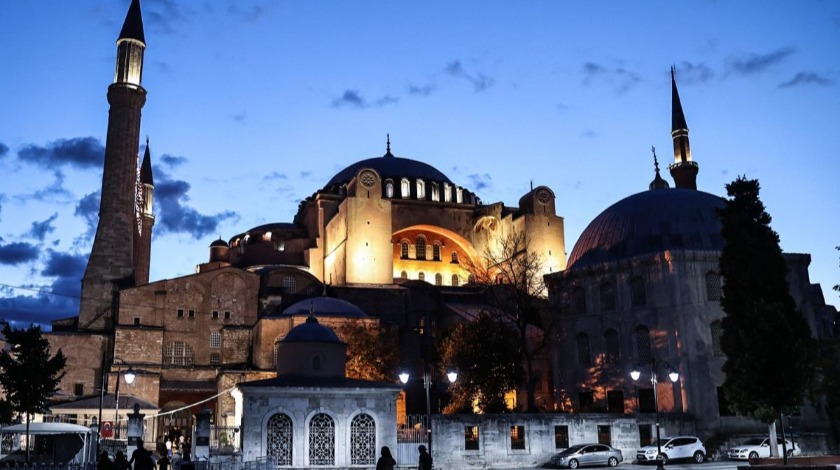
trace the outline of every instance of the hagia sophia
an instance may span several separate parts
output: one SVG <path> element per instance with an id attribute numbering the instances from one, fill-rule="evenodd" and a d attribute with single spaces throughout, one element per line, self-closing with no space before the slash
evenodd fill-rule
<path id="1" fill-rule="evenodd" d="M 56 321 L 47 336 L 53 348 L 61 348 L 69 359 L 60 394 L 66 401 L 54 409 L 88 409 L 78 403 L 95 403 L 103 386 L 112 395 L 121 370 L 129 365 L 138 372 L 135 383 L 122 389 L 126 413 L 134 402 L 151 411 L 180 411 L 155 422 L 155 439 L 173 426 L 189 429 L 200 402 L 212 411 L 214 424 L 264 423 L 255 417 L 243 419 L 235 394 L 224 393 L 240 384 L 248 397 L 261 396 L 258 387 L 285 383 L 276 371 L 296 369 L 287 352 L 304 331 L 353 324 L 387 331 L 399 346 L 400 362 L 419 372 L 430 348 L 455 325 L 470 320 L 487 305 L 486 292 L 465 267 L 498 249 L 500 239 L 523 234 L 528 252 L 539 258 L 547 289 L 547 298 L 559 326 L 551 335 L 551 344 L 538 359 L 537 401 L 545 413 L 606 413 L 646 415 L 653 412 L 654 393 L 663 411 L 690 416 L 698 433 L 706 434 L 755 426 L 748 418 L 730 415 L 720 388 L 724 378 L 720 348 L 721 284 L 717 263 L 724 243 L 715 211 L 725 200 L 698 188 L 699 163 L 693 159 L 685 115 L 672 69 L 672 113 L 673 163 L 667 166 L 674 185 L 666 181 L 656 164 L 651 183 L 640 183 L 639 190 L 607 208 L 593 220 L 567 253 L 563 217 L 557 212 L 554 189 L 536 185 L 513 205 L 482 201 L 478 195 L 424 162 L 402 157 L 387 139 L 383 155 L 353 161 L 301 202 L 291 221 L 269 223 L 209 242 L 209 255 L 192 274 L 170 279 L 149 279 L 155 213 L 151 147 L 147 140 L 143 157 L 139 159 L 141 111 L 147 97 L 142 81 L 146 43 L 139 0 L 133 0 L 118 39 L 115 77 L 108 89 L 109 114 L 99 222 L 83 281 L 79 316 Z M 808 279 L 809 254 L 788 254 L 790 291 L 817 338 L 833 338 L 836 309 L 825 304 L 820 287 Z M 632 365 L 656 359 L 680 372 L 680 381 L 653 386 L 634 383 L 626 373 Z M 385 404 L 370 406 L 382 415 L 398 389 L 370 382 Z M 396 406 L 403 413 L 421 409 L 425 402 L 411 390 Z M 808 408 L 800 420 L 814 429 L 827 429 L 827 420 Z M 522 410 L 522 391 L 511 400 L 513 410 Z M 393 427 L 394 417 L 381 421 Z"/>

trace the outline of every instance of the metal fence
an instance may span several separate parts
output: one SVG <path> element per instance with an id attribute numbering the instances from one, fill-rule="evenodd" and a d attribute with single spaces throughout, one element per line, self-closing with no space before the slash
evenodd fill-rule
<path id="1" fill-rule="evenodd" d="M 0 465 L 0 469 L 19 470 L 97 470 L 97 466 L 95 462 L 91 462 L 84 464 L 69 464 L 47 463 L 36 463 L 14 462 L 5 462 Z"/>
<path id="2" fill-rule="evenodd" d="M 422 444 L 428 446 L 428 424 L 426 415 L 407 415 L 405 423 L 398 424 L 397 433 L 397 448 L 393 455 L 399 466 L 417 465 L 419 456 L 417 447 Z"/>

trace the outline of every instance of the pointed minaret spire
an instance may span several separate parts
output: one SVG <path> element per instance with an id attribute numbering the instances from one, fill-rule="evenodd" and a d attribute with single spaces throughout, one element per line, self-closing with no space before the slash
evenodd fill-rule
<path id="1" fill-rule="evenodd" d="M 655 171 L 655 177 L 653 181 L 649 185 L 649 190 L 660 189 L 669 189 L 669 185 L 668 182 L 661 178 L 660 173 L 657 156 L 656 155 L 654 146 L 652 146 L 651 150 L 653 154 Z"/>
<path id="2" fill-rule="evenodd" d="M 123 25 L 118 40 L 129 39 L 137 40 L 145 45 L 144 29 L 142 17 L 139 0 L 132 0 L 131 4 Z"/>
<path id="3" fill-rule="evenodd" d="M 149 143 L 149 138 L 147 135 L 146 142 L 146 146 L 144 155 L 141 166 L 140 176 L 140 180 L 141 184 L 149 185 L 154 186 L 151 162 Z"/>
<path id="4" fill-rule="evenodd" d="M 672 98 L 672 136 L 674 148 L 674 163 L 669 166 L 669 170 L 677 188 L 692 189 L 696 189 L 696 179 L 699 169 L 697 163 L 692 160 L 688 134 L 689 133 L 675 80 L 675 69 L 672 65 L 671 70 Z"/>
<path id="5" fill-rule="evenodd" d="M 142 79 L 143 57 L 146 45 L 142 18 L 139 0 L 132 1 L 117 42 L 118 48 L 114 84 L 123 84 L 140 88 Z"/>
<path id="6" fill-rule="evenodd" d="M 390 133 L 386 134 L 386 153 L 383 157 L 389 157 L 393 158 L 395 156 L 391 153 L 390 140 Z"/>

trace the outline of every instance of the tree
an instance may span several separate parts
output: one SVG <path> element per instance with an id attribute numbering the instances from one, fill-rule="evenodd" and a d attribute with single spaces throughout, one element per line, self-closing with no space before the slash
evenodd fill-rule
<path id="1" fill-rule="evenodd" d="M 61 349 L 51 358 L 49 342 L 42 336 L 40 327 L 32 325 L 27 329 L 12 329 L 8 324 L 3 327 L 3 334 L 11 348 L 7 348 L 0 352 L 0 384 L 6 392 L 6 398 L 12 410 L 26 418 L 27 462 L 29 458 L 29 428 L 31 415 L 35 413 L 43 413 L 47 411 L 50 398 L 58 391 L 58 386 L 63 376 L 66 359 Z"/>
<path id="2" fill-rule="evenodd" d="M 450 386 L 452 401 L 445 409 L 444 413 L 463 412 L 471 412 L 474 406 L 484 413 L 506 412 L 505 395 L 516 387 L 518 377 L 521 375 L 521 363 L 509 360 L 518 347 L 509 327 L 498 320 L 495 316 L 482 311 L 475 320 L 458 324 L 442 342 L 440 346 L 442 364 L 458 370 L 458 380 Z"/>
<path id="3" fill-rule="evenodd" d="M 490 308 L 487 313 L 495 316 L 514 333 L 516 345 L 515 353 L 510 359 L 517 361 L 524 366 L 519 382 L 524 386 L 526 393 L 526 411 L 532 412 L 537 411 L 535 394 L 536 386 L 540 378 L 535 367 L 537 358 L 548 346 L 548 333 L 552 328 L 551 316 L 548 312 L 548 306 L 545 299 L 546 287 L 543 277 L 543 265 L 540 256 L 529 249 L 525 233 L 515 232 L 497 240 L 497 246 L 486 249 L 479 260 L 466 259 L 461 262 L 461 266 L 470 273 L 476 284 L 485 286 Z"/>
<path id="4" fill-rule="evenodd" d="M 348 343 L 347 352 L 346 374 L 348 377 L 367 380 L 393 382 L 396 376 L 399 363 L 399 349 L 393 334 L 381 327 L 373 328 L 368 327 L 360 322 L 353 322 L 343 325 L 338 329 L 339 335 Z"/>
<path id="5" fill-rule="evenodd" d="M 807 394 L 815 389 L 819 361 L 817 344 L 805 318 L 797 309 L 786 278 L 787 266 L 779 246 L 779 237 L 770 227 L 771 218 L 759 198 L 759 182 L 740 177 L 726 186 L 728 197 L 725 207 L 718 211 L 725 245 L 719 261 L 720 273 L 724 281 L 721 305 L 726 315 L 722 322 L 721 347 L 726 356 L 723 370 L 726 376 L 723 389 L 732 410 L 770 424 L 782 414 L 791 414 L 801 407 Z M 771 438 L 775 438 L 775 427 L 771 424 Z"/>

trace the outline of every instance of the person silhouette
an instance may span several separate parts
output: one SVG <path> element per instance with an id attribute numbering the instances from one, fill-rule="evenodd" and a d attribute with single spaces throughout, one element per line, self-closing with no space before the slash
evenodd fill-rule
<path id="1" fill-rule="evenodd" d="M 383 446 L 381 449 L 381 455 L 377 462 L 376 466 L 376 470 L 394 470 L 396 462 L 392 456 L 389 447 Z"/>
<path id="2" fill-rule="evenodd" d="M 432 470 L 432 459 L 430 454 L 428 453 L 425 445 L 419 445 L 418 447 L 419 455 L 418 470 Z"/>

